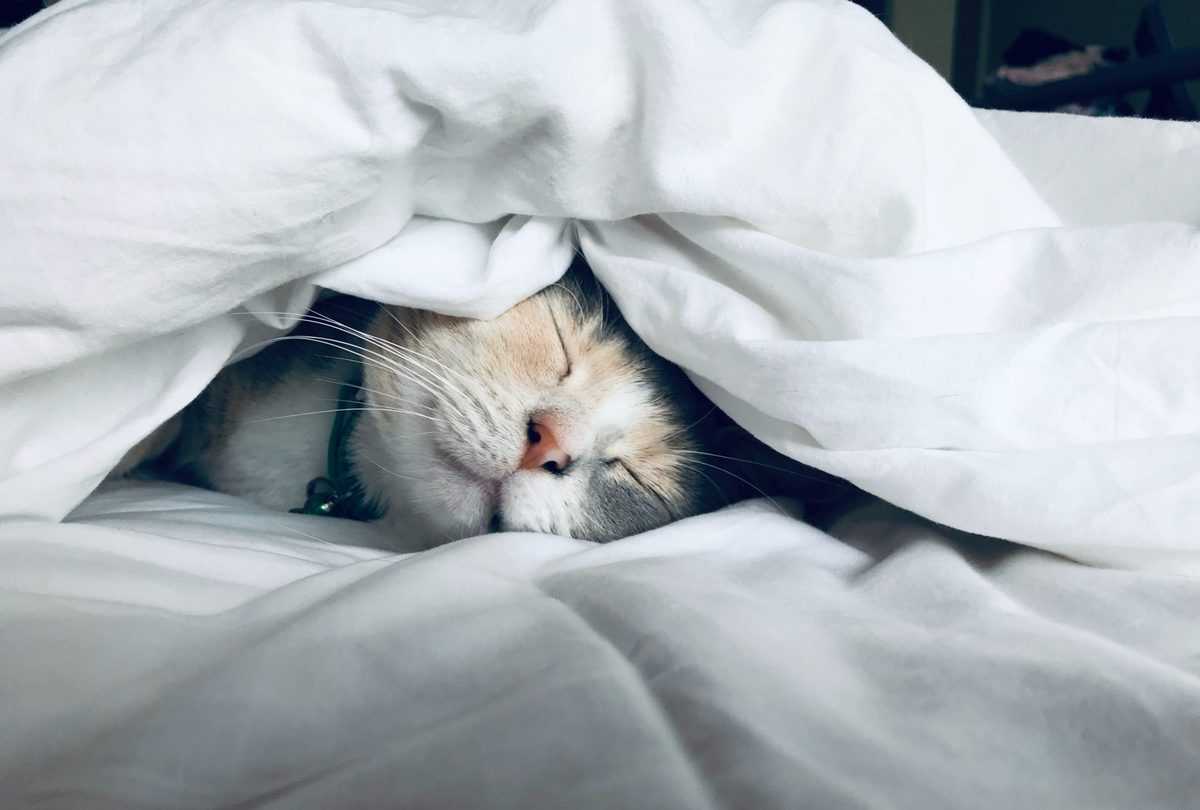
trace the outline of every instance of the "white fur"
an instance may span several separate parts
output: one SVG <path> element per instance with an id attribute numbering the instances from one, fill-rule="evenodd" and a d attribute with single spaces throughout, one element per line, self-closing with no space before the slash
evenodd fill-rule
<path id="1" fill-rule="evenodd" d="M 298 377 L 278 385 L 271 396 L 251 400 L 219 452 L 213 455 L 207 475 L 221 491 L 240 493 L 258 503 L 273 509 L 286 510 L 304 505 L 307 482 L 326 473 L 327 448 L 334 417 L 329 413 L 295 416 L 338 408 L 338 385 L 304 377 Z"/>
<path id="2" fill-rule="evenodd" d="M 583 491 L 586 484 L 579 477 L 550 475 L 541 470 L 529 470 L 516 472 L 504 482 L 501 488 L 499 506 L 505 517 L 505 525 L 510 528 L 564 535 L 570 535 L 583 506 Z"/>
<path id="3" fill-rule="evenodd" d="M 597 404 L 591 414 L 591 433 L 595 444 L 594 451 L 604 457 L 619 455 L 623 449 L 620 445 L 621 440 L 649 408 L 650 394 L 646 387 L 634 382 L 626 382 L 620 384 Z"/>

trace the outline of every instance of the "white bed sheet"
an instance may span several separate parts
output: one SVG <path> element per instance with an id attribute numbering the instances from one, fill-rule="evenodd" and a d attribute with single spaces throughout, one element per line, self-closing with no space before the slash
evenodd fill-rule
<path id="1" fill-rule="evenodd" d="M 4 807 L 99 808 L 617 808 L 832 808 L 1194 807 L 1200 781 L 1200 632 L 1200 581 L 1172 575 L 1097 569 L 996 541 L 954 537 L 885 506 L 848 517 L 832 538 L 757 501 L 607 546 L 536 535 L 499 535 L 400 558 L 318 540 L 364 540 L 365 526 L 329 519 L 264 513 L 220 494 L 136 484 L 99 495 L 60 527 L 28 526 L 25 544 L 10 531 L 0 544 L 1 792 Z"/>

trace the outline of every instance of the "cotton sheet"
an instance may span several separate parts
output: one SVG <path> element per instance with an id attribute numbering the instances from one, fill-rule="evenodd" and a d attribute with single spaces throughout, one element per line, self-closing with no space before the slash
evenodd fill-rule
<path id="1" fill-rule="evenodd" d="M 381 0 L 66 0 L 0 37 L 0 484 L 0 793 L 4 806 L 81 807 L 1012 807 L 1189 807 L 1197 794 L 1200 572 L 1200 197 L 1200 130 L 1196 125 L 973 111 L 867 13 L 842 2 L 385 2 Z M 226 496 L 147 483 L 95 488 L 126 450 L 194 397 L 231 357 L 290 327 L 321 287 L 468 316 L 489 317 L 555 279 L 581 249 L 636 330 L 764 442 L 902 507 L 855 514 L 827 535 L 757 502 L 603 547 L 534 534 L 481 537 L 415 556 L 388 555 L 372 526 L 261 512 Z"/>

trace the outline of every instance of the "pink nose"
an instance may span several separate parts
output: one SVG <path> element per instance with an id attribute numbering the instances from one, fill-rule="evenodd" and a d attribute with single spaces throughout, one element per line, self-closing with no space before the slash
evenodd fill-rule
<path id="1" fill-rule="evenodd" d="M 527 432 L 528 445 L 519 467 L 525 470 L 541 468 L 553 473 L 563 473 L 571 462 L 571 458 L 560 446 L 554 433 L 545 420 L 530 422 Z"/>

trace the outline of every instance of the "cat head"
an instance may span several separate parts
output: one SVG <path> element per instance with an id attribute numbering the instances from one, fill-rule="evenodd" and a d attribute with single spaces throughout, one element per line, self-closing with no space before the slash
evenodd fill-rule
<path id="1" fill-rule="evenodd" d="M 432 544 L 491 531 L 539 531 L 604 542 L 644 531 L 716 506 L 722 489 L 713 485 L 708 440 L 718 416 L 681 370 L 650 351 L 626 324 L 605 291 L 579 263 L 563 279 L 490 321 L 472 320 L 398 307 L 383 307 L 372 320 L 370 351 L 381 355 L 364 363 L 363 385 L 366 408 L 352 452 L 357 472 L 369 497 L 380 503 L 399 526 L 412 527 Z"/>
<path id="2" fill-rule="evenodd" d="M 400 307 L 380 307 L 367 330 L 371 336 L 363 368 L 364 415 L 351 453 L 366 495 L 386 510 L 391 523 L 432 545 L 492 531 L 539 531 L 605 543 L 752 496 L 783 493 L 825 498 L 842 483 L 773 452 L 736 425 L 699 392 L 681 369 L 652 352 L 623 320 L 616 306 L 580 260 L 562 279 L 492 320 L 473 320 Z"/>

